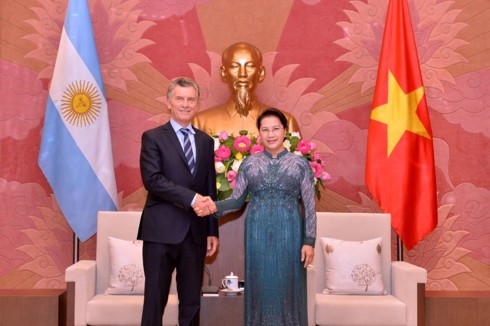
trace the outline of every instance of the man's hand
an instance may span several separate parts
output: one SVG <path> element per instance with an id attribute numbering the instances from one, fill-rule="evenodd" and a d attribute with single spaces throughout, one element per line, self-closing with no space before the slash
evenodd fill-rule
<path id="1" fill-rule="evenodd" d="M 208 196 L 204 197 L 198 194 L 196 200 L 195 205 L 194 203 L 193 208 L 196 214 L 197 215 L 201 217 L 209 215 L 215 213 L 217 210 L 216 206 L 212 199 Z"/>
<path id="2" fill-rule="evenodd" d="M 208 236 L 207 239 L 207 249 L 206 256 L 212 256 L 217 250 L 219 246 L 219 240 L 217 237 L 213 236 Z"/>

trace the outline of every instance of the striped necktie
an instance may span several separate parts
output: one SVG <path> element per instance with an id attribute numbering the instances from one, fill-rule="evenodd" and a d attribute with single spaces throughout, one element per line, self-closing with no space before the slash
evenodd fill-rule
<path id="1" fill-rule="evenodd" d="M 194 174 L 195 166 L 195 162 L 191 144 L 189 137 L 190 130 L 186 128 L 181 128 L 180 131 L 183 134 L 184 138 L 184 149 L 185 157 L 186 157 L 189 168 L 192 174 Z"/>

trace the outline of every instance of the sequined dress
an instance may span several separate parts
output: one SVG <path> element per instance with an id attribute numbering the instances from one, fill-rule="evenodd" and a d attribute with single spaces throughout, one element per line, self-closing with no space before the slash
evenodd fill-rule
<path id="1" fill-rule="evenodd" d="M 284 150 L 274 159 L 267 151 L 247 157 L 240 167 L 234 192 L 228 199 L 217 202 L 218 212 L 217 216 L 222 216 L 238 209 L 243 205 L 248 194 L 250 199 L 245 218 L 245 326 L 307 326 L 306 270 L 300 260 L 302 244 L 314 245 L 316 234 L 316 217 L 312 169 L 306 159 Z M 299 196 L 304 207 L 304 217 L 300 214 Z"/>

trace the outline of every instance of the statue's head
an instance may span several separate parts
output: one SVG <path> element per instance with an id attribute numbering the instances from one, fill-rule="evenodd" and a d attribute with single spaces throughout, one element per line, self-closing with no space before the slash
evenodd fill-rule
<path id="1" fill-rule="evenodd" d="M 262 63 L 262 55 L 259 49 L 253 45 L 243 42 L 238 42 L 225 49 L 222 55 L 222 65 L 220 68 L 220 72 L 222 80 L 227 83 L 237 102 L 237 109 L 240 111 L 245 110 L 245 113 L 249 109 L 251 104 L 252 94 L 257 85 L 265 78 L 265 69 Z"/>

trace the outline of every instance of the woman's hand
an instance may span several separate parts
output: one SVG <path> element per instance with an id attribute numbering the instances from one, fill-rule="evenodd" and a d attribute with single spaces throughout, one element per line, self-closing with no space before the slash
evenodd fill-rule
<path id="1" fill-rule="evenodd" d="M 304 262 L 304 268 L 305 268 L 313 262 L 314 256 L 314 247 L 313 247 L 309 245 L 303 245 L 301 252 L 301 261 Z"/>

